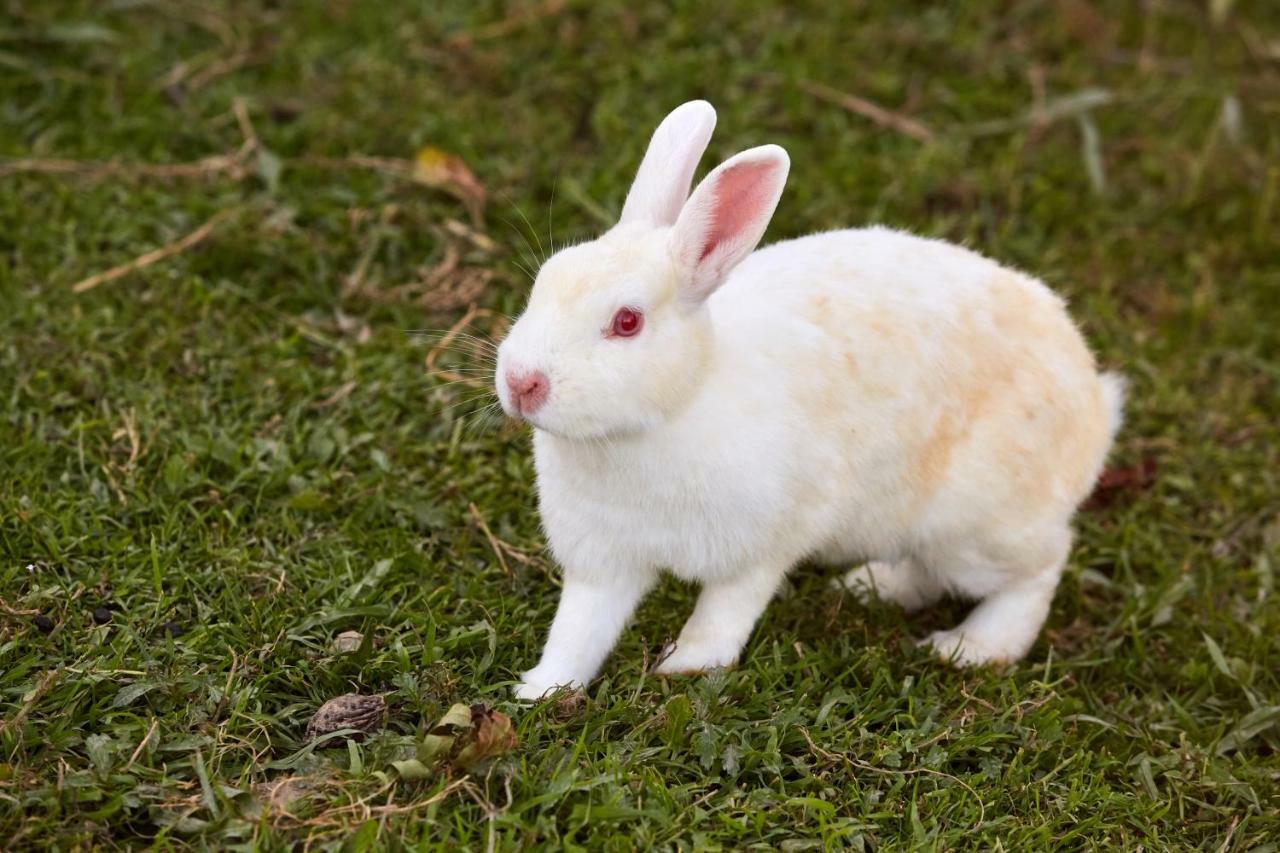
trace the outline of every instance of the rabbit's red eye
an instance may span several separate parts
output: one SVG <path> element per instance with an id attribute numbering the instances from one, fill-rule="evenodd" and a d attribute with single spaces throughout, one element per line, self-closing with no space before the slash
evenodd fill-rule
<path id="1" fill-rule="evenodd" d="M 612 322 L 611 332 L 613 336 L 622 337 L 630 337 L 635 335 L 643 328 L 643 314 L 631 308 L 622 308 L 617 311 Z"/>

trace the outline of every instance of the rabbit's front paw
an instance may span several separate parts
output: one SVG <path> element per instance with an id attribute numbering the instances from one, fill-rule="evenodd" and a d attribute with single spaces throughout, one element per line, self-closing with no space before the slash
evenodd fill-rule
<path id="1" fill-rule="evenodd" d="M 735 665 L 738 655 L 738 649 L 725 644 L 718 644 L 713 641 L 695 643 L 677 644 L 673 649 L 669 647 L 666 655 L 655 668 L 654 672 L 661 675 L 695 674 L 719 667 L 729 667 Z"/>
<path id="2" fill-rule="evenodd" d="M 536 701 L 546 697 L 562 688 L 575 689 L 584 687 L 580 681 L 571 677 L 559 676 L 540 670 L 539 666 L 523 674 L 523 680 L 513 688 L 515 699 L 527 701 Z"/>

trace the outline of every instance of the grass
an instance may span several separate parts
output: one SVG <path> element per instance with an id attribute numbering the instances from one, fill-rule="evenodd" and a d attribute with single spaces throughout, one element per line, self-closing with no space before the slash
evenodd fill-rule
<path id="1" fill-rule="evenodd" d="M 9 849 L 234 847 L 917 848 L 1275 849 L 1280 843 L 1280 617 L 1274 576 L 1280 555 L 1280 7 L 1256 2 L 742 3 L 312 3 L 6 2 L 0 13 L 0 321 L 0 835 Z M 595 234 L 617 212 L 650 128 L 676 103 L 700 95 L 717 103 L 721 121 L 707 161 L 768 140 L 788 147 L 794 168 L 769 239 L 876 221 L 959 241 L 1042 276 L 1067 297 L 1102 360 L 1132 377 L 1132 403 L 1104 499 L 1079 517 L 1080 537 L 1044 635 L 1027 661 L 1008 671 L 955 672 L 931 661 L 913 640 L 963 615 L 956 604 L 913 617 L 828 596 L 824 571 L 803 566 L 765 616 L 737 670 L 665 682 L 643 666 L 679 627 L 695 592 L 671 581 L 653 596 L 585 699 L 522 707 L 508 701 L 513 676 L 534 662 L 558 592 L 536 517 L 527 436 L 469 413 L 484 403 L 437 374 L 479 364 L 461 344 L 431 354 L 439 338 L 407 331 L 455 325 L 493 336 L 521 305 L 537 245 Z M 490 762 L 407 781 L 394 768 L 453 702 L 488 703 L 514 718 L 519 747 Z M 391 710 L 384 732 L 342 750 L 305 749 L 305 724 L 326 699 L 351 691 L 385 694 Z M 424 145 L 460 155 L 490 192 L 485 218 L 474 230 L 465 205 L 395 169 Z M 79 293 L 72 285 L 180 239 L 227 210 L 198 244 Z M 869 100 L 919 124 L 887 127 L 835 103 L 823 86 Z M 333 637 L 351 629 L 367 638 L 355 652 L 335 651 Z M 175 177 L 153 166 L 199 163 Z"/>

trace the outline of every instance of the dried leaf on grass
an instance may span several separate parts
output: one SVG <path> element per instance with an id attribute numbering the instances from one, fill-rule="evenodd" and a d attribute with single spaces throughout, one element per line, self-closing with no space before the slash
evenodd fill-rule
<path id="1" fill-rule="evenodd" d="M 482 223 L 484 205 L 487 198 L 487 190 L 464 161 L 460 157 L 433 146 L 427 146 L 418 150 L 414 157 L 412 175 L 415 180 L 425 185 L 450 193 L 466 205 L 474 223 L 478 226 Z"/>
<path id="2" fill-rule="evenodd" d="M 401 777 L 407 779 L 426 779 L 436 776 L 436 765 L 443 761 L 465 770 L 491 758 L 495 758 L 515 748 L 518 742 L 512 721 L 507 715 L 482 704 L 467 705 L 458 703 L 452 706 L 419 744 L 415 758 L 392 763 Z"/>
<path id="3" fill-rule="evenodd" d="M 1158 468 L 1157 459 L 1148 456 L 1138 463 L 1130 466 L 1114 466 L 1104 469 L 1091 496 L 1087 499 L 1084 505 L 1085 509 L 1099 509 L 1107 507 L 1116 502 L 1123 494 L 1144 491 L 1154 484 Z"/>
<path id="4" fill-rule="evenodd" d="M 454 763 L 462 767 L 468 767 L 489 758 L 497 757 L 511 750 L 517 745 L 518 741 L 511 719 L 506 715 L 481 704 L 471 706 L 471 730 L 469 739 L 464 739 L 464 745 L 455 758 Z"/>

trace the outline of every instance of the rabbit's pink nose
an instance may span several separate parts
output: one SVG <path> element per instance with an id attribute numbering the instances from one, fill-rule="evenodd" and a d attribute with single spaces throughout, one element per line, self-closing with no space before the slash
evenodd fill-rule
<path id="1" fill-rule="evenodd" d="M 506 381 L 516 409 L 523 414 L 532 414 L 543 404 L 549 395 L 550 383 L 545 373 L 537 370 L 521 373 L 509 371 L 506 376 Z"/>

